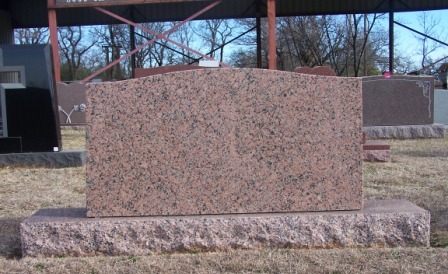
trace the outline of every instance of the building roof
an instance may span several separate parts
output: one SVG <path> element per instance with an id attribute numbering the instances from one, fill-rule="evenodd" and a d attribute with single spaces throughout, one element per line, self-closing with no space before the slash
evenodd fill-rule
<path id="1" fill-rule="evenodd" d="M 393 11 L 398 12 L 448 9 L 448 0 L 311 0 L 276 0 L 276 12 L 278 16 L 321 15 L 325 14 L 380 13 L 389 12 L 391 2 L 393 2 Z M 212 0 L 103 0 L 103 5 L 115 4 L 107 7 L 107 9 L 121 16 L 136 22 L 178 21 L 184 19 L 212 2 Z M 47 0 L 0 0 L 0 8 L 9 12 L 12 18 L 12 28 L 39 27 L 48 26 Z M 115 19 L 85 5 L 91 5 L 95 0 L 84 0 L 76 2 L 70 8 L 63 3 L 71 0 L 56 0 L 56 3 L 61 3 L 57 7 L 57 18 L 59 26 L 90 25 L 122 23 Z M 223 0 L 220 4 L 202 15 L 198 19 L 254 18 L 257 14 L 257 1 L 261 2 L 259 11 L 262 17 L 267 17 L 266 0 Z"/>

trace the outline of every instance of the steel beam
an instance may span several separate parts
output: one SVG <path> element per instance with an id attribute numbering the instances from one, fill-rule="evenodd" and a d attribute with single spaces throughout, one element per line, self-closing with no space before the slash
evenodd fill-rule
<path id="1" fill-rule="evenodd" d="M 444 42 L 440 40 L 430 36 L 426 34 L 409 27 L 396 21 L 394 21 L 394 24 L 398 24 L 397 25 L 411 31 L 420 35 L 431 40 L 441 44 L 445 46 L 448 46 L 448 43 Z"/>
<path id="2" fill-rule="evenodd" d="M 393 74 L 394 68 L 394 0 L 389 0 L 389 48 L 389 71 L 392 75 Z"/>
<path id="3" fill-rule="evenodd" d="M 135 50 L 136 46 L 135 41 L 135 27 L 130 25 L 129 27 L 130 37 L 130 48 L 131 50 Z M 135 78 L 136 59 L 136 58 L 135 54 L 131 56 L 131 77 L 134 78 Z M 134 7 L 131 7 L 130 13 L 131 11 L 131 17 L 133 21 L 134 19 Z"/>

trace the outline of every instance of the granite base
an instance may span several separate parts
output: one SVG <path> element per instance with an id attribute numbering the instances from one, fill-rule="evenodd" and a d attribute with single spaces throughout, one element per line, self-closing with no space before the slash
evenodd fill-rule
<path id="1" fill-rule="evenodd" d="M 363 153 L 363 160 L 369 162 L 389 162 L 391 159 L 391 155 L 390 150 L 364 150 Z"/>
<path id="2" fill-rule="evenodd" d="M 401 200 L 364 201 L 364 209 L 357 211 L 345 211 L 293 213 L 247 214 L 223 215 L 180 216 L 163 217 L 87 218 L 85 208 L 43 209 L 21 222 L 22 256 L 38 257 L 55 256 L 135 255 L 147 255 L 174 252 L 225 251 L 233 249 L 288 248 L 376 247 L 387 247 L 417 245 L 429 246 L 430 233 L 430 213 L 407 201 Z"/>
<path id="3" fill-rule="evenodd" d="M 52 168 L 56 168 L 79 167 L 85 165 L 86 157 L 85 150 L 74 150 L 72 151 L 50 152 L 20 153 L 0 154 L 0 168 L 7 167 L 35 167 Z"/>
<path id="4" fill-rule="evenodd" d="M 382 162 L 389 162 L 391 158 L 391 150 L 390 145 L 382 141 L 376 140 L 366 140 L 368 141 L 364 141 L 363 148 L 363 161 Z"/>
<path id="5" fill-rule="evenodd" d="M 444 138 L 445 134 L 445 125 L 441 124 L 433 124 L 429 125 L 414 125 L 392 126 L 377 126 L 363 127 L 363 129 L 366 133 L 367 139 L 407 139 L 430 138 Z"/>

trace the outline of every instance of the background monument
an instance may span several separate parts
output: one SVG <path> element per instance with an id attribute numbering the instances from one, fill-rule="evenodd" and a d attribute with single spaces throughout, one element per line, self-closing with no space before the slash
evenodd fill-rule
<path id="1" fill-rule="evenodd" d="M 369 139 L 386 138 L 443 138 L 445 129 L 443 125 L 434 123 L 434 119 L 435 115 L 434 110 L 435 103 L 434 88 L 434 78 L 431 76 L 395 76 L 393 75 L 389 77 L 377 76 L 362 77 L 363 119 L 363 126 Z"/>
<path id="2" fill-rule="evenodd" d="M 2 135 L 0 139 L 0 153 L 43 152 L 60 151 L 61 143 L 56 94 L 55 94 L 50 45 L 0 45 L 0 76 Z"/>

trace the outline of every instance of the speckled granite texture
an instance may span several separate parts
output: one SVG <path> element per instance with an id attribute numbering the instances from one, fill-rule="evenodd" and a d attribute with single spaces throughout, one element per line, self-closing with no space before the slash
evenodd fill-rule
<path id="1" fill-rule="evenodd" d="M 361 79 L 307 75 L 286 72 L 252 69 L 203 69 L 159 75 L 114 83 L 89 84 L 87 96 L 87 213 L 88 217 L 251 213 L 337 210 L 354 210 L 362 208 Z"/>
<path id="2" fill-rule="evenodd" d="M 413 246 L 418 245 L 429 246 L 430 228 L 430 213 L 407 201 L 399 200 L 385 200 L 383 201 L 366 201 L 363 210 L 355 211 L 316 212 L 312 213 L 213 215 L 171 217 L 86 218 L 86 209 L 42 209 L 21 224 L 22 246 L 23 255 L 35 257 L 54 256 L 90 256 L 103 254 L 108 255 L 145 255 L 172 252 L 222 251 L 234 249 L 287 248 L 373 247 Z"/>
<path id="3" fill-rule="evenodd" d="M 194 65 L 174 65 L 170 66 L 165 66 L 150 68 L 136 68 L 135 71 L 135 78 L 139 78 L 144 77 L 160 74 L 174 72 L 188 70 L 202 69 L 204 68 Z"/>
<path id="4" fill-rule="evenodd" d="M 406 139 L 429 138 L 444 138 L 445 134 L 445 126 L 442 124 L 433 124 L 431 125 L 418 125 L 396 126 L 383 126 L 365 127 L 362 129 L 366 132 L 367 138 L 372 139 Z"/>

